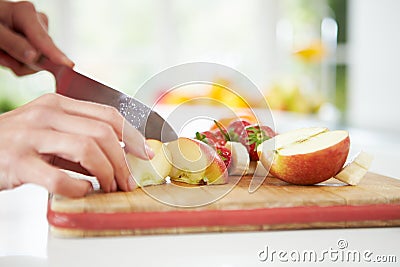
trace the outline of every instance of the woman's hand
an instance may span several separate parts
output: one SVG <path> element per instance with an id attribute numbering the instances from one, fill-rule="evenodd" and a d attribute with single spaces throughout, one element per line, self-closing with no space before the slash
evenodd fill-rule
<path id="1" fill-rule="evenodd" d="M 34 73 L 35 71 L 28 67 L 37 61 L 40 55 L 42 54 L 49 58 L 52 62 L 73 67 L 73 62 L 69 59 L 56 47 L 48 33 L 48 19 L 46 15 L 37 11 L 32 3 L 28 2 L 10 2 L 0 0 L 0 64 L 11 69 L 18 76 Z"/>
<path id="2" fill-rule="evenodd" d="M 133 127 L 128 124 L 116 109 L 103 105 L 75 100 L 55 94 L 47 94 L 13 111 L 0 115 L 0 189 L 10 189 L 25 183 L 34 183 L 44 186 L 51 192 L 71 197 L 83 196 L 91 191 L 91 184 L 86 181 L 73 179 L 53 165 L 62 161 L 72 163 L 83 168 L 98 179 L 102 190 L 106 192 L 116 191 L 118 188 L 124 191 L 132 190 L 135 186 L 134 181 L 130 174 L 120 142 L 124 130 L 124 142 L 128 144 L 129 152 L 143 159 L 154 157 L 152 151 L 147 148 L 144 137 Z"/>

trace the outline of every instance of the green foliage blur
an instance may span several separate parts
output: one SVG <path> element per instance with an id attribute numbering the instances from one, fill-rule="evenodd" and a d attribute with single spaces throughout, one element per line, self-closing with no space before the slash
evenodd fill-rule
<path id="1" fill-rule="evenodd" d="M 346 43 L 347 39 L 347 0 L 328 0 L 328 4 L 329 6 L 332 10 L 334 12 L 335 18 L 338 24 L 338 43 Z"/>
<path id="2" fill-rule="evenodd" d="M 17 106 L 11 99 L 5 98 L 1 98 L 0 101 L 0 114 L 3 113 L 10 111 L 16 108 Z"/>

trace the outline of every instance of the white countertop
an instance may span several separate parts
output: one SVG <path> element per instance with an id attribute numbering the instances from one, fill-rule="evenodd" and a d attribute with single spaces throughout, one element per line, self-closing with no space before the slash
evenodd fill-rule
<path id="1" fill-rule="evenodd" d="M 76 239 L 60 239 L 49 236 L 46 216 L 47 208 L 47 193 L 44 189 L 34 185 L 25 185 L 14 190 L 0 192 L 0 266 L 145 266 L 247 266 L 261 266 L 285 264 L 281 260 L 289 260 L 286 264 L 294 262 L 287 257 L 292 251 L 302 253 L 306 250 L 313 250 L 320 259 L 325 251 L 355 251 L 368 254 L 371 261 L 380 255 L 396 257 L 397 263 L 387 263 L 383 266 L 398 266 L 400 259 L 400 251 L 397 244 L 400 239 L 400 228 L 329 229 L 325 230 L 303 230 L 256 232 L 144 236 Z M 394 177 L 400 177 L 400 169 L 396 167 L 400 160 L 400 137 L 379 134 L 354 129 L 350 129 L 353 153 L 362 149 L 374 155 L 374 160 L 371 171 Z M 355 265 L 345 260 L 331 258 L 326 253 L 321 265 L 348 266 Z M 267 247 L 269 252 L 276 251 L 272 262 L 270 257 L 264 262 L 260 261 L 259 253 Z M 340 250 L 338 246 L 338 242 L 347 242 L 348 248 Z M 310 266 L 309 262 L 297 263 L 297 266 Z M 277 256 L 281 250 L 286 253 L 280 260 Z M 369 266 L 382 266 L 377 263 L 369 263 Z"/>

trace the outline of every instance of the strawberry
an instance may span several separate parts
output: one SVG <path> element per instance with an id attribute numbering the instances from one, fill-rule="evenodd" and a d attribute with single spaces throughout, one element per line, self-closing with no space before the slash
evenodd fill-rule
<path id="1" fill-rule="evenodd" d="M 221 159 L 224 161 L 226 167 L 228 168 L 231 162 L 232 156 L 231 151 L 227 148 L 224 146 L 217 145 L 216 148 L 216 150 Z"/>
<path id="2" fill-rule="evenodd" d="M 215 138 L 216 142 L 216 144 L 220 146 L 224 146 L 226 143 L 227 142 L 226 137 L 220 130 L 216 130 L 214 133 Z"/>
<path id="3" fill-rule="evenodd" d="M 203 142 L 207 144 L 216 150 L 217 153 L 224 162 L 226 167 L 228 167 L 231 161 L 231 151 L 227 148 L 224 146 L 226 142 L 225 138 L 221 133 L 220 131 L 219 131 L 215 133 L 209 131 L 205 131 L 203 132 L 196 132 L 196 136 L 195 139 L 196 139 Z"/>
<path id="4" fill-rule="evenodd" d="M 270 127 L 266 126 L 253 125 L 249 125 L 244 128 L 244 130 L 239 138 L 241 143 L 247 148 L 250 158 L 251 161 L 258 161 L 259 159 L 257 153 L 257 146 L 259 145 L 266 140 L 267 140 L 275 136 L 276 134 Z"/>
<path id="5" fill-rule="evenodd" d="M 217 139 L 213 132 L 207 131 L 203 131 L 205 132 L 196 132 L 195 136 L 195 140 L 196 139 L 205 143 L 215 148 L 217 141 Z"/>
<path id="6" fill-rule="evenodd" d="M 236 120 L 230 123 L 227 128 L 228 128 L 228 132 L 230 139 L 230 141 L 239 142 L 240 137 L 245 127 L 251 124 L 251 123 L 245 120 L 241 119 L 237 120 Z"/>
<path id="7" fill-rule="evenodd" d="M 218 129 L 214 132 L 214 136 L 215 136 L 217 140 L 217 144 L 221 146 L 224 146 L 228 140 L 229 141 L 230 141 L 230 137 L 227 132 L 227 131 L 218 121 L 214 120 L 214 122 Z"/>

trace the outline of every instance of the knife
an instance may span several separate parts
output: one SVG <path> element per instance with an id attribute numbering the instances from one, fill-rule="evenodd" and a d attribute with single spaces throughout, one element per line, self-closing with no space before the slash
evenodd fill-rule
<path id="1" fill-rule="evenodd" d="M 163 142 L 168 142 L 177 139 L 177 135 L 171 125 L 167 122 L 157 113 L 148 106 L 136 99 L 81 74 L 66 66 L 55 64 L 42 55 L 34 66 L 40 69 L 48 71 L 55 77 L 56 83 L 56 93 L 75 99 L 99 103 L 115 107 L 125 118 L 125 119 L 141 132 L 146 138 L 159 140 Z"/>

